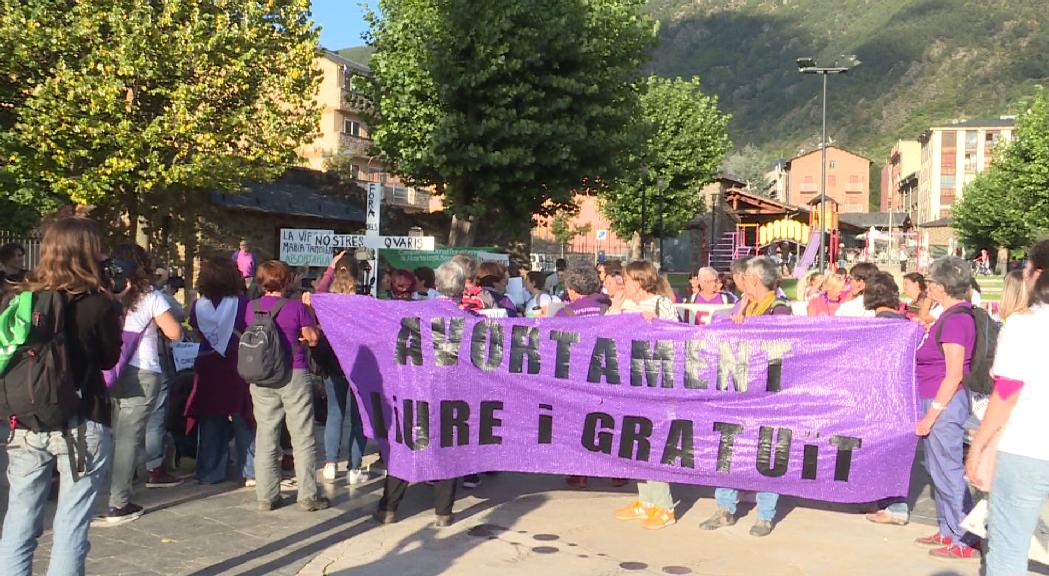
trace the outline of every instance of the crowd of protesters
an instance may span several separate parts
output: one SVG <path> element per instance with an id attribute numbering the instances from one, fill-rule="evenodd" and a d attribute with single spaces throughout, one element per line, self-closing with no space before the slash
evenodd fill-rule
<path id="1" fill-rule="evenodd" d="M 372 477 L 363 464 L 367 444 L 350 379 L 336 360 L 311 307 L 311 293 L 361 294 L 356 258 L 341 252 L 315 283 L 305 282 L 283 261 L 257 261 L 249 242 L 204 260 L 195 287 L 199 296 L 186 313 L 158 283 L 149 254 L 139 246 L 123 244 L 105 253 L 97 224 L 80 217 L 52 221 L 43 235 L 40 264 L 28 273 L 20 267 L 25 249 L 6 245 L 0 251 L 6 304 L 22 292 L 60 297 L 65 306 L 70 378 L 79 384 L 76 414 L 58 430 L 37 429 L 13 418 L 8 449 L 9 503 L 0 544 L 0 564 L 10 574 L 28 574 L 53 471 L 60 484 L 50 567 L 58 573 L 76 573 L 85 563 L 89 524 L 115 525 L 137 519 L 145 510 L 133 501 L 136 470 L 144 463 L 146 489 L 175 487 L 183 483 L 164 462 L 168 431 L 196 458 L 195 480 L 208 484 L 234 480 L 254 489 L 260 513 L 289 504 L 281 495 L 282 472 L 295 470 L 298 508 L 308 513 L 329 507 L 318 485 L 314 424 L 319 413 L 325 419 L 320 480 L 334 483 L 340 476 L 343 426 L 350 428 L 345 482 L 359 485 Z M 904 299 L 894 276 L 869 263 L 857 263 L 847 272 L 809 275 L 799 289 L 798 302 L 790 302 L 782 287 L 783 260 L 763 256 L 740 259 L 724 274 L 705 266 L 690 277 L 686 294 L 679 296 L 656 267 L 648 261 L 569 266 L 559 260 L 554 273 L 520 272 L 512 267 L 459 254 L 438 267 L 387 271 L 379 290 L 392 300 L 450 299 L 466 313 L 500 317 L 584 317 L 632 313 L 638 322 L 683 320 L 678 304 L 722 306 L 728 320 L 740 323 L 759 316 L 869 317 L 872 322 L 918 322 L 928 330 L 915 360 L 921 417 L 916 426 L 935 500 L 938 530 L 917 541 L 939 557 L 968 561 L 987 551 L 987 574 L 1017 574 L 1026 567 L 1026 548 L 1049 490 L 1049 418 L 1049 380 L 1035 360 L 1049 316 L 1049 241 L 1032 247 L 1026 268 L 1008 274 L 1000 310 L 1003 327 L 993 368 L 996 386 L 989 398 L 976 398 L 963 383 L 974 365 L 979 335 L 971 264 L 954 256 L 934 261 L 927 275 L 912 273 L 902 277 Z M 271 320 L 290 359 L 290 375 L 278 388 L 246 381 L 237 365 L 241 335 L 262 316 Z M 637 479 L 637 499 L 612 515 L 655 531 L 678 523 L 671 484 Z M 990 494 L 989 538 L 985 545 L 961 526 L 972 507 L 971 484 Z M 735 488 L 715 488 L 716 513 L 699 526 L 711 531 L 737 523 L 740 494 Z M 386 474 L 375 520 L 392 523 L 410 483 Z M 459 478 L 434 481 L 435 525 L 450 526 Z M 877 524 L 908 524 L 910 511 L 906 494 L 883 501 L 866 518 Z M 778 494 L 758 492 L 753 537 L 769 536 L 777 520 Z M 184 378 L 170 364 L 170 344 L 187 338 L 200 345 L 190 377 Z M 105 491 L 110 498 L 103 514 L 95 515 L 95 497 Z M 567 486 L 586 490 L 589 478 L 570 475 Z M 481 484 L 480 474 L 460 479 L 467 490 Z M 628 482 L 614 477 L 612 487 Z"/>

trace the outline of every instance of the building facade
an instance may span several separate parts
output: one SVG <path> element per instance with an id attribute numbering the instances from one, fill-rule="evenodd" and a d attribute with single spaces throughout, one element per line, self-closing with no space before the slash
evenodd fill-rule
<path id="1" fill-rule="evenodd" d="M 318 137 L 298 150 L 303 166 L 319 171 L 336 170 L 364 187 L 369 183 L 383 184 L 383 202 L 425 212 L 439 211 L 442 207 L 440 200 L 424 190 L 406 186 L 395 176 L 388 173 L 382 163 L 374 157 L 370 132 L 364 113 L 369 104 L 354 84 L 360 77 L 370 75 L 370 69 L 366 66 L 345 58 L 334 52 L 321 50 L 314 62 L 322 73 L 322 80 L 316 98 L 322 109 Z"/>
<path id="2" fill-rule="evenodd" d="M 901 186 L 909 176 L 918 174 L 921 167 L 921 143 L 916 140 L 898 140 L 891 150 L 888 162 L 882 175 L 882 194 L 880 205 L 880 212 L 910 212 L 910 202 Z"/>
<path id="3" fill-rule="evenodd" d="M 871 163 L 869 159 L 832 145 L 827 147 L 826 195 L 838 203 L 843 213 L 869 213 L 870 185 L 870 169 Z M 789 159 L 786 164 L 788 176 L 786 201 L 798 205 L 804 205 L 820 195 L 821 163 L 821 151 L 817 149 Z"/>
<path id="4" fill-rule="evenodd" d="M 918 225 L 950 217 L 953 204 L 961 199 L 965 186 L 992 164 L 996 146 L 1011 140 L 1015 121 L 1013 117 L 1003 117 L 998 119 L 961 121 L 948 125 L 928 128 L 918 139 L 921 147 L 920 166 L 912 215 Z"/>

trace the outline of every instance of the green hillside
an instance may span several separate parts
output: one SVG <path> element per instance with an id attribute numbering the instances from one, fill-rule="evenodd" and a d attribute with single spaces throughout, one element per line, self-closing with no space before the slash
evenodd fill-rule
<path id="1" fill-rule="evenodd" d="M 661 21 L 661 40 L 651 66 L 660 75 L 699 75 L 707 89 L 719 95 L 723 108 L 735 115 L 730 130 L 736 144 L 753 143 L 769 153 L 790 157 L 802 146 L 812 148 L 818 143 L 821 79 L 796 72 L 796 57 L 814 56 L 821 65 L 830 65 L 841 54 L 855 54 L 863 63 L 847 75 L 830 78 L 828 118 L 830 138 L 883 164 L 896 138 L 915 138 L 927 126 L 960 118 L 994 117 L 1015 112 L 1019 101 L 1032 92 L 1032 86 L 1049 82 L 1049 10 L 1046 3 L 1020 0 L 977 2 L 958 0 L 650 0 L 649 11 Z"/>
<path id="2" fill-rule="evenodd" d="M 812 55 L 822 65 L 831 65 L 841 54 L 854 54 L 863 63 L 846 75 L 830 78 L 828 117 L 830 139 L 873 159 L 872 203 L 877 203 L 879 170 L 896 138 L 914 139 L 928 126 L 957 119 L 984 118 L 1016 113 L 1019 104 L 1039 84 L 1049 84 L 1049 4 L 1042 0 L 995 0 L 989 3 L 966 0 L 650 0 L 648 11 L 660 21 L 660 44 L 654 52 L 650 70 L 665 76 L 700 76 L 706 90 L 719 95 L 722 108 L 734 114 L 729 133 L 737 147 L 752 143 L 772 157 L 789 157 L 819 144 L 821 79 L 796 72 L 795 58 Z M 338 51 L 350 59 L 367 63 L 372 51 L 367 46 Z"/>
<path id="3" fill-rule="evenodd" d="M 368 65 L 374 52 L 374 48 L 367 46 L 358 46 L 337 50 L 337 53 L 344 58 L 361 64 Z"/>

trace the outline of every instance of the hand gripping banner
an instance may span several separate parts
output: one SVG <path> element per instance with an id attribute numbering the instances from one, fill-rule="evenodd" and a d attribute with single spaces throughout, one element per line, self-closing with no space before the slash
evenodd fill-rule
<path id="1" fill-rule="evenodd" d="M 915 353 L 923 332 L 915 323 L 897 320 L 829 318 L 749 318 L 741 326 L 725 320 L 706 327 L 646 319 L 637 314 L 584 318 L 492 319 L 467 315 L 449 301 L 395 302 L 345 295 L 315 295 L 312 303 L 358 399 L 367 435 L 378 440 L 390 474 L 411 481 L 440 479 L 487 471 L 512 471 L 631 478 L 766 491 L 834 502 L 863 502 L 906 494 L 916 443 Z"/>

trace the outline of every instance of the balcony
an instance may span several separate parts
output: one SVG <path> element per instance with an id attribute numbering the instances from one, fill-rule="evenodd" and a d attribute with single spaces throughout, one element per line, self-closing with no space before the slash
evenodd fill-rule
<path id="1" fill-rule="evenodd" d="M 864 191 L 864 187 L 862 183 L 855 183 L 849 182 L 851 183 L 846 184 L 846 193 L 861 193 Z"/>
<path id="2" fill-rule="evenodd" d="M 816 193 L 818 190 L 818 186 L 816 183 L 808 182 L 804 182 L 800 184 L 800 193 Z"/>
<path id="3" fill-rule="evenodd" d="M 427 192 L 418 190 L 414 188 L 397 185 L 382 185 L 382 201 L 388 204 L 425 211 L 429 211 L 431 198 L 431 194 Z M 365 181 L 359 181 L 361 187 L 366 187 L 369 183 Z"/>
<path id="4" fill-rule="evenodd" d="M 345 133 L 339 133 L 339 153 L 354 157 L 367 158 L 371 156 L 370 152 L 372 145 L 372 140 Z"/>

